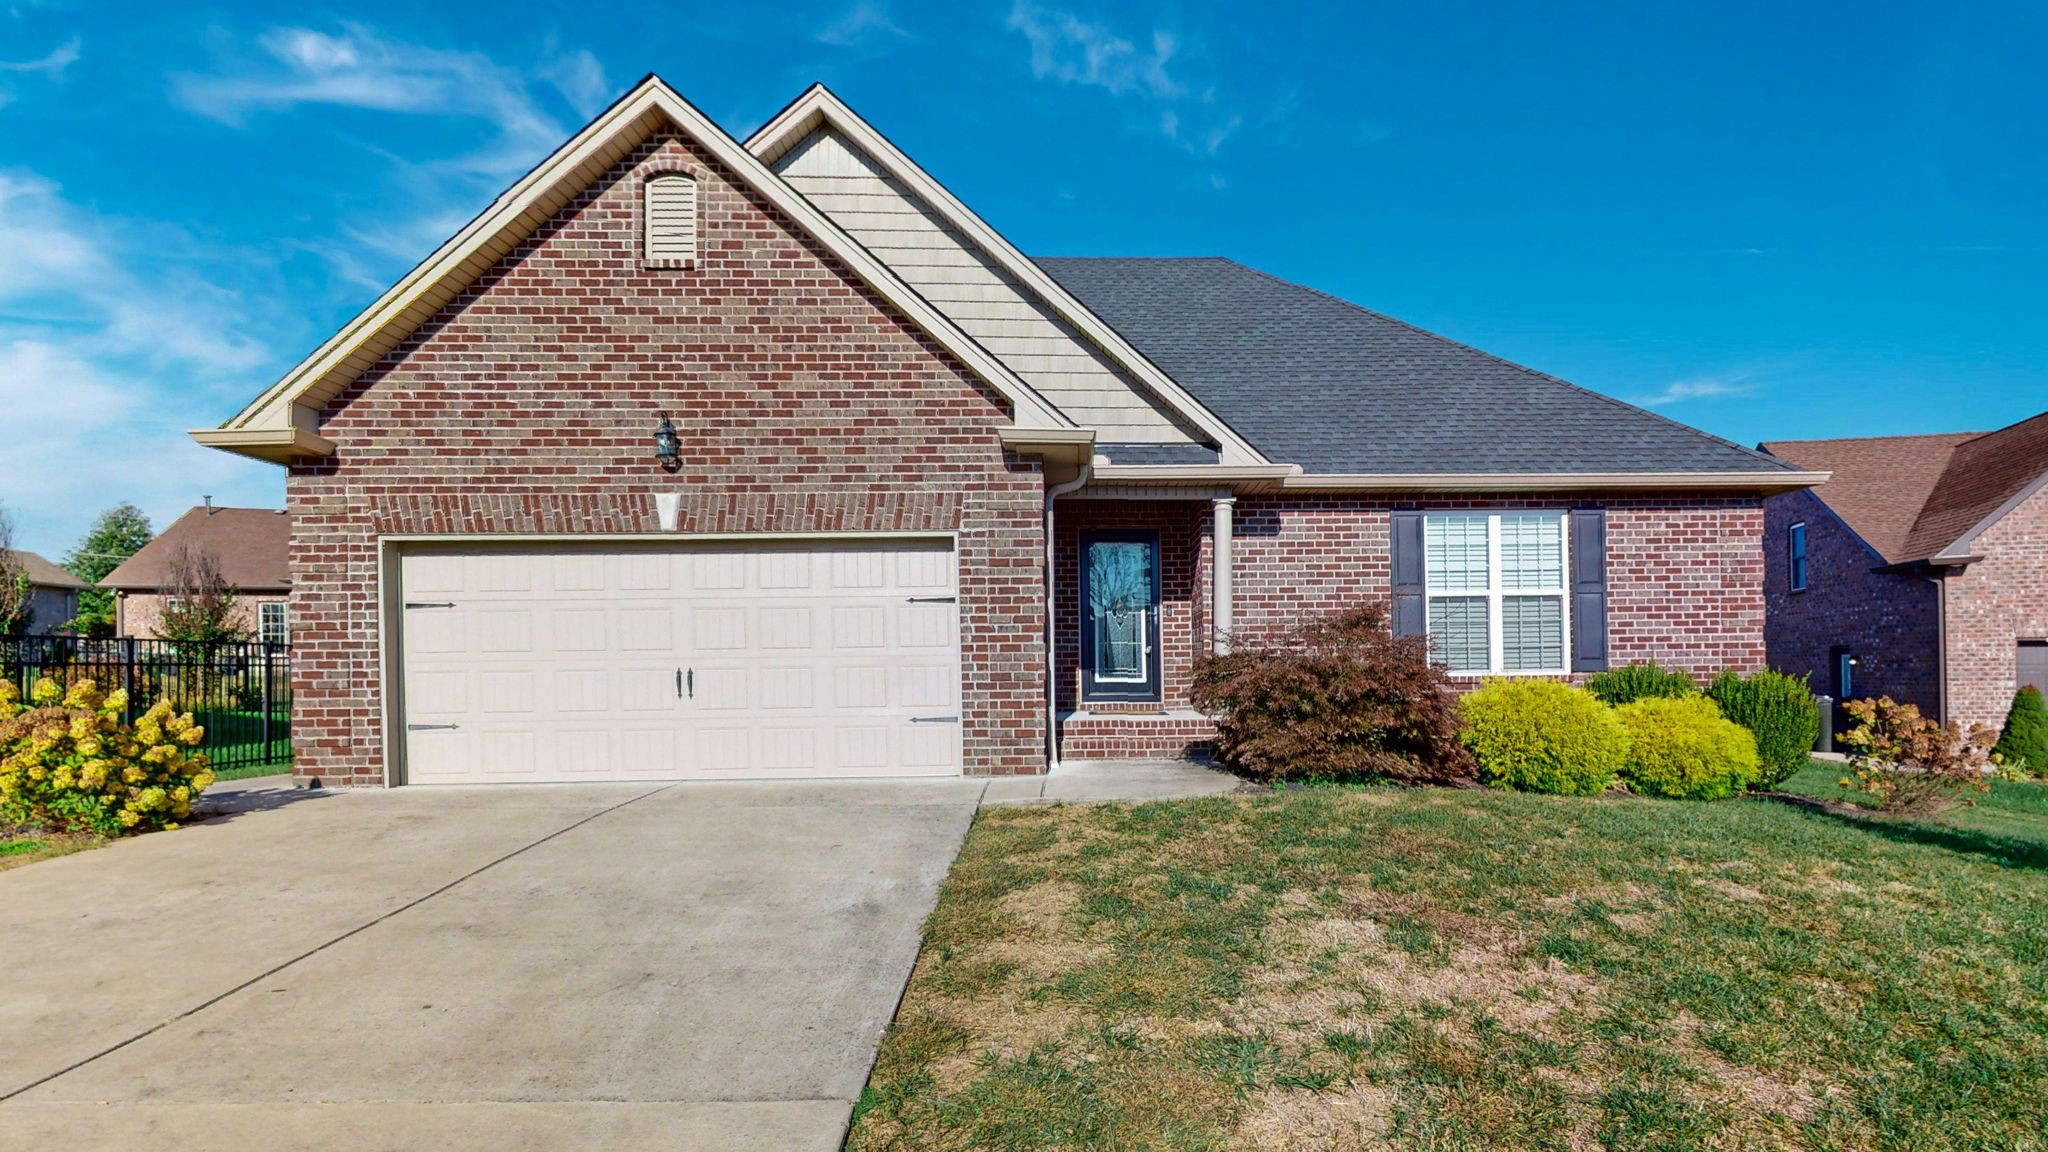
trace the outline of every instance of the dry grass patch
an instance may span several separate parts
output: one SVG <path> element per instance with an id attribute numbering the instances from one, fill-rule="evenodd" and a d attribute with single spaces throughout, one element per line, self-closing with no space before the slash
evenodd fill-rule
<path id="1" fill-rule="evenodd" d="M 852 1128 L 851 1149 L 1802 1149 L 2039 1148 L 2048 1114 L 2048 882 L 2009 856 L 1894 839 L 1825 813 L 1759 802 L 1683 804 L 1633 798 L 1323 789 L 1128 807 L 1037 807 L 989 811 L 977 822 L 929 923 L 926 944 Z"/>

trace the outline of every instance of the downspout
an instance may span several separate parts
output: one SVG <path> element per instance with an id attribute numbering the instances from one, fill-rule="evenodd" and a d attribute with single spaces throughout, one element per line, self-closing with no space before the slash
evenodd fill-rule
<path id="1" fill-rule="evenodd" d="M 1059 766 L 1059 756 L 1057 709 L 1057 692 L 1058 672 L 1056 648 L 1056 540 L 1054 503 L 1057 498 L 1072 493 L 1087 484 L 1092 476 L 1092 462 L 1083 464 L 1074 480 L 1047 487 L 1044 508 L 1044 560 L 1046 672 L 1046 722 L 1048 771 Z"/>
<path id="2" fill-rule="evenodd" d="M 1949 666 L 1946 644 L 1946 572 L 1923 576 L 1936 588 L 1936 643 L 1935 652 L 1937 663 L 1935 720 L 1939 723 L 1947 723 L 1946 707 L 1949 696 Z"/>

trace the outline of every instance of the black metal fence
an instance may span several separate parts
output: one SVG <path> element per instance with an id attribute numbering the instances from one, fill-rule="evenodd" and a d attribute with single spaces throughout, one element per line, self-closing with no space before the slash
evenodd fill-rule
<path id="1" fill-rule="evenodd" d="M 290 648 L 284 645 L 256 643 L 188 644 L 173 641 L 37 636 L 0 639 L 0 674 L 13 681 L 26 700 L 33 683 L 46 678 L 67 686 L 88 678 L 104 689 L 127 688 L 129 703 L 125 719 L 131 720 L 159 700 L 168 700 L 180 711 L 190 711 L 205 731 L 201 747 L 217 770 L 291 761 Z"/>

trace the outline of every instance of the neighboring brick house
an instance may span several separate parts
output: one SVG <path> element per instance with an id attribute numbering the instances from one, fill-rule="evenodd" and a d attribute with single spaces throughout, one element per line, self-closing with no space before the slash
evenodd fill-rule
<path id="1" fill-rule="evenodd" d="M 21 624 L 23 635 L 48 635 L 60 632 L 76 618 L 78 611 L 78 593 L 90 585 L 37 553 L 21 550 L 10 550 L 5 553 L 13 568 L 19 569 L 27 584 L 28 595 Z"/>
<path id="2" fill-rule="evenodd" d="M 201 443 L 285 465 L 292 523 L 296 772 L 332 784 L 1041 772 L 1054 757 L 1158 755 L 1198 748 L 1214 734 L 1185 698 L 1193 659 L 1212 648 L 1367 598 L 1391 599 L 1399 630 L 1429 633 L 1458 674 L 1582 675 L 1615 662 L 1648 657 L 1705 672 L 1763 662 L 1762 499 L 1822 477 L 1226 260 L 1029 260 L 822 87 L 814 88 L 741 144 L 652 76 L 573 138 L 297 368 Z"/>
<path id="3" fill-rule="evenodd" d="M 115 591 L 115 635 L 140 639 L 155 639 L 166 603 L 173 599 L 173 574 L 179 550 L 187 548 L 212 555 L 224 581 L 235 589 L 238 608 L 236 623 L 253 639 L 281 645 L 290 642 L 289 595 L 292 583 L 290 557 L 290 518 L 283 510 L 206 506 L 193 508 L 104 577 L 99 586 Z"/>
<path id="4" fill-rule="evenodd" d="M 2048 687 L 2048 436 L 2048 413 L 1993 432 L 1765 443 L 1762 449 L 1800 468 L 1832 472 L 1832 479 L 1817 488 L 1778 495 L 1766 500 L 1767 646 L 1772 667 L 1809 677 L 1816 691 L 1842 699 L 1889 695 L 1947 720 L 1998 727 L 2019 684 Z"/>

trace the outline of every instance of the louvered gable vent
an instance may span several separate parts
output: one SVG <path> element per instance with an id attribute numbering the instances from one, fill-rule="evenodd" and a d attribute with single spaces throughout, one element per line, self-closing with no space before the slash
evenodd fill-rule
<path id="1" fill-rule="evenodd" d="M 697 253 L 697 181 L 686 175 L 670 174 L 653 177 L 645 183 L 645 261 L 653 265 L 682 267 L 692 264 Z"/>

